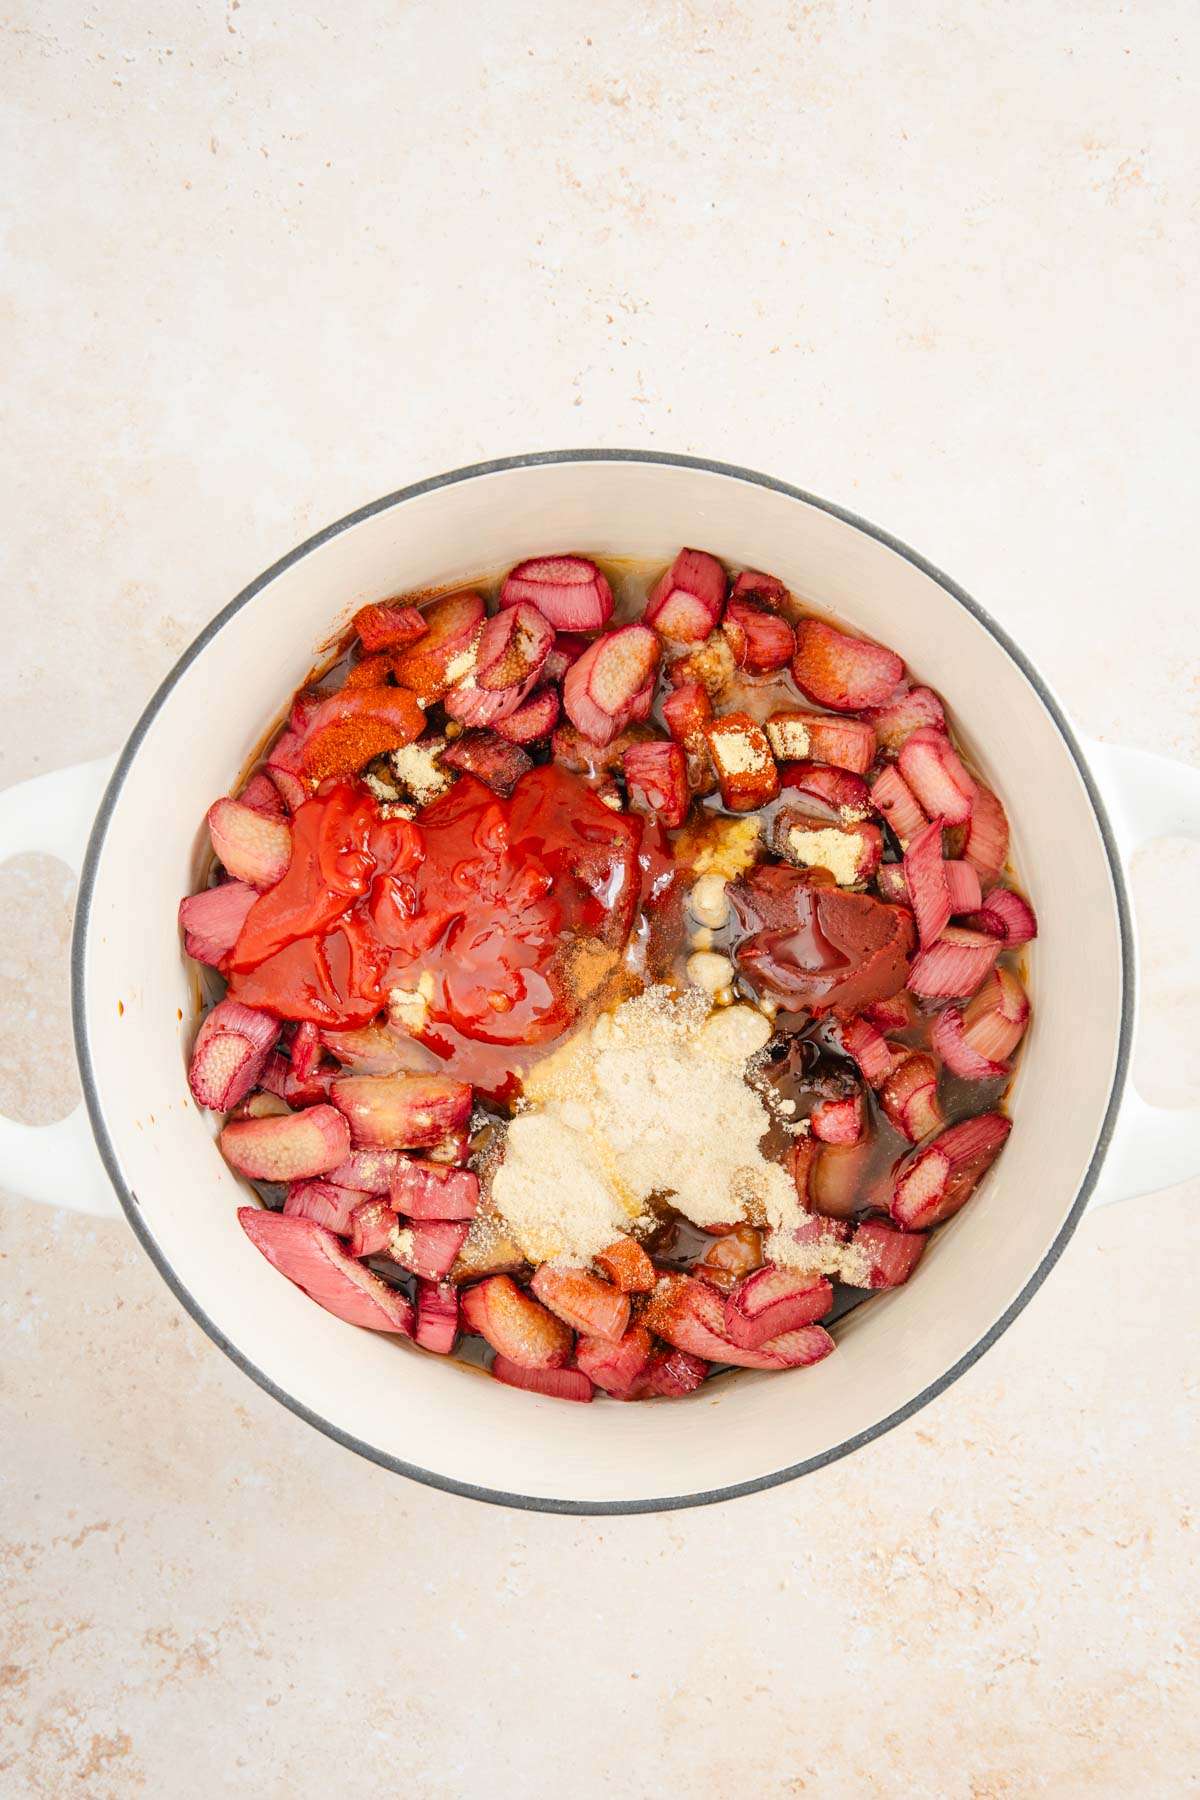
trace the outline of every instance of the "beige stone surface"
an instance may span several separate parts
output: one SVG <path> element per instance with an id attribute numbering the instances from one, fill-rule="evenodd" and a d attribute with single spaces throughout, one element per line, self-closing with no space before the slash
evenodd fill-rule
<path id="1" fill-rule="evenodd" d="M 1194 544 L 1197 15 L 1182 1 L 875 6 L 762 0 L 298 6 L 13 2 L 0 24 L 3 396 L 0 614 L 8 653 L 0 783 L 114 747 L 184 643 L 231 594 L 311 529 L 406 480 L 492 454 L 578 443 L 640 444 L 743 461 L 855 506 L 947 567 L 1022 640 L 1088 731 L 1194 760 L 1200 755 Z M 1197 1789 L 1197 1184 L 1092 1216 L 1021 1320 L 972 1372 L 904 1428 L 803 1483 L 710 1510 L 628 1520 L 570 1520 L 497 1511 L 410 1485 L 350 1457 L 266 1399 L 190 1323 L 121 1225 L 1 1199 L 0 1792 L 23 1796 L 319 1796 L 400 1788 L 425 1797 L 875 1795 L 934 1800 L 1180 1794 Z M 64 1028 L 67 893 L 61 868 L 26 860 L 0 868 L 0 1104 L 31 1121 L 64 1111 L 74 1082 Z M 1143 860 L 1150 1024 L 1139 1067 L 1152 1098 L 1196 1104 L 1195 846 L 1166 845 Z"/>

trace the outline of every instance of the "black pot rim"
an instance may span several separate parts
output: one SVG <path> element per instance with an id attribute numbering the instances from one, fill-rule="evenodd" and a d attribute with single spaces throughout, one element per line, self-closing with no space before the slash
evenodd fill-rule
<path id="1" fill-rule="evenodd" d="M 606 1516 L 661 1512 L 712 1504 L 773 1488 L 834 1463 L 912 1417 L 966 1372 L 1003 1334 L 1040 1288 L 1074 1233 L 1096 1183 L 1115 1125 L 1129 1064 L 1135 1003 L 1135 973 L 1130 908 L 1118 848 L 1099 791 L 1079 744 L 1054 695 L 1024 653 L 985 609 L 944 573 L 898 539 L 845 508 L 763 473 L 709 459 L 657 451 L 594 448 L 530 453 L 486 461 L 414 483 L 363 506 L 305 540 L 248 585 L 216 615 L 179 658 L 142 713 L 119 756 L 93 825 L 81 871 L 71 949 L 73 1033 L 85 1104 L 101 1160 L 137 1238 L 171 1291 L 214 1343 L 261 1388 L 326 1436 L 378 1465 L 445 1492 L 492 1504 L 542 1513 Z M 224 625 L 284 570 L 362 520 L 440 488 L 515 469 L 590 461 L 674 466 L 711 473 L 775 491 L 823 511 L 875 539 L 930 577 L 990 633 L 1028 680 L 1057 727 L 1079 771 L 1102 836 L 1113 885 L 1122 949 L 1122 1002 L 1116 1062 L 1102 1128 L 1088 1170 L 1062 1226 L 1018 1296 L 968 1352 L 906 1404 L 866 1430 L 813 1457 L 744 1482 L 696 1493 L 620 1501 L 561 1500 L 508 1492 L 452 1479 L 397 1458 L 351 1435 L 299 1402 L 248 1359 L 195 1300 L 159 1247 L 124 1176 L 101 1107 L 88 1036 L 83 977 L 91 909 L 99 863 L 110 820 L 130 767 L 151 725 L 176 683 Z"/>

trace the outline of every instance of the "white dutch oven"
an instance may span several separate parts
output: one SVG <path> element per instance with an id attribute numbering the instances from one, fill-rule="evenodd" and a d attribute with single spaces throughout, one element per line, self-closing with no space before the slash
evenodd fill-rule
<path id="1" fill-rule="evenodd" d="M 801 1475 L 867 1442 L 936 1396 L 998 1337 L 1050 1271 L 1091 1196 L 1114 1197 L 1166 1185 L 1200 1167 L 1194 1116 L 1152 1109 L 1125 1088 L 1134 1010 L 1134 957 L 1120 858 L 1145 838 L 1200 829 L 1200 776 L 1147 754 L 1079 745 L 1043 680 L 980 608 L 923 559 L 861 520 L 783 484 L 737 469 L 685 458 L 601 451 L 538 455 L 462 470 L 391 495 L 321 532 L 255 581 L 204 630 L 155 695 L 118 760 L 47 775 L 0 796 L 0 855 L 43 849 L 75 864 L 100 800 L 82 869 L 73 952 L 75 1034 L 87 1111 L 43 1130 L 0 1121 L 5 1184 L 32 1197 L 101 1212 L 112 1206 L 101 1163 L 134 1229 L 171 1288 L 208 1333 L 257 1383 L 332 1437 L 388 1467 L 460 1494 L 569 1513 L 652 1510 L 738 1495 Z M 736 1374 L 673 1404 L 573 1407 L 509 1389 L 399 1341 L 343 1326 L 282 1279 L 242 1235 L 235 1214 L 246 1193 L 214 1149 L 214 1120 L 191 1102 L 185 1072 L 197 1001 L 175 928 L 177 901 L 199 878 L 206 806 L 229 788 L 337 620 L 374 598 L 470 578 L 542 547 L 667 561 L 681 542 L 704 544 L 731 561 L 775 571 L 801 596 L 895 647 L 951 704 L 972 756 L 1006 802 L 1014 827 L 1013 851 L 1041 920 L 1030 960 L 1034 1017 L 1011 1102 L 1016 1124 L 1005 1153 L 971 1205 L 936 1235 L 914 1282 L 855 1311 L 837 1328 L 837 1354 L 794 1375 Z"/>

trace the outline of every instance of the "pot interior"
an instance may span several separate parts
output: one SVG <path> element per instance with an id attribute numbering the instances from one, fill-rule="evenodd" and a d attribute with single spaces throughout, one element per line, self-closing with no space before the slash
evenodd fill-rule
<path id="1" fill-rule="evenodd" d="M 157 697 L 122 768 L 82 916 L 85 1077 L 134 1221 L 187 1300 L 258 1379 L 361 1449 L 442 1482 L 539 1503 L 612 1507 L 713 1494 L 829 1457 L 926 1396 L 995 1329 L 1063 1233 L 1097 1145 L 1115 1081 L 1123 990 L 1122 946 L 1113 880 L 1098 821 L 1071 750 L 1037 689 L 989 628 L 931 574 L 878 538 L 811 502 L 727 470 L 616 458 L 499 466 L 379 504 L 285 562 L 207 632 Z M 175 909 L 196 883 L 206 848 L 205 808 L 232 785 L 335 626 L 366 600 L 455 581 L 554 548 L 667 562 L 682 542 L 779 574 L 798 595 L 898 649 L 915 673 L 944 694 L 970 753 L 1010 810 L 1014 861 L 1037 909 L 1041 934 L 1027 956 L 1034 1015 L 1011 1100 L 1016 1125 L 1004 1154 L 971 1204 L 938 1233 L 911 1284 L 859 1307 L 834 1328 L 839 1351 L 809 1371 L 726 1375 L 683 1402 L 575 1407 L 503 1388 L 478 1371 L 338 1322 L 279 1277 L 244 1237 L 234 1215 L 247 1193 L 214 1149 L 214 1120 L 196 1109 L 185 1080 L 197 985 L 180 952 Z"/>

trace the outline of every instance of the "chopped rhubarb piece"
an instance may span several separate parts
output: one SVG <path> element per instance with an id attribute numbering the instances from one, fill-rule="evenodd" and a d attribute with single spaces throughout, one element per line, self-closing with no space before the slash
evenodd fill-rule
<path id="1" fill-rule="evenodd" d="M 279 1022 L 266 1014 L 226 998 L 213 1007 L 200 1026 L 189 1066 L 189 1085 L 198 1105 L 222 1112 L 230 1110 L 256 1086 L 279 1035 Z"/>
<path id="2" fill-rule="evenodd" d="M 465 591 L 440 599 L 424 613 L 427 630 L 421 639 L 400 651 L 393 664 L 395 679 L 415 696 L 423 708 L 440 699 L 451 685 L 468 673 L 472 666 L 486 611 L 482 598 L 476 593 Z"/>
<path id="3" fill-rule="evenodd" d="M 964 767 L 945 732 L 932 728 L 921 728 L 905 741 L 899 755 L 900 772 L 927 815 L 949 825 L 964 823 L 970 817 L 976 785 Z"/>
<path id="4" fill-rule="evenodd" d="M 598 1386 L 619 1399 L 633 1398 L 641 1380 L 649 1366 L 653 1351 L 653 1338 L 641 1324 L 632 1324 L 618 1340 L 596 1335 L 581 1335 L 576 1347 L 576 1361 L 580 1369 Z"/>
<path id="5" fill-rule="evenodd" d="M 652 590 L 643 613 L 644 623 L 674 642 L 695 643 L 705 640 L 719 621 L 728 585 L 724 568 L 715 557 L 702 551 L 683 549 Z"/>
<path id="6" fill-rule="evenodd" d="M 801 1259 L 794 1250 L 789 1254 L 789 1265 L 795 1272 L 805 1267 L 810 1275 L 820 1274 L 832 1255 L 836 1258 L 837 1248 L 848 1241 L 851 1228 L 847 1221 L 813 1214 L 806 1218 L 802 1225 L 793 1229 L 789 1234 L 792 1241 L 805 1255 Z M 807 1204 L 806 1195 L 800 1194 L 802 1207 Z"/>
<path id="7" fill-rule="evenodd" d="M 697 739 L 703 740 L 704 729 L 712 720 L 712 706 L 706 689 L 698 682 L 685 682 L 665 695 L 662 704 L 663 718 L 675 742 L 687 749 L 694 749 Z"/>
<path id="8" fill-rule="evenodd" d="M 783 1165 L 792 1176 L 801 1209 L 807 1213 L 809 1205 L 809 1193 L 813 1169 L 818 1147 L 809 1134 L 794 1139 L 784 1152 Z"/>
<path id="9" fill-rule="evenodd" d="M 613 609 L 613 596 L 607 579 L 591 560 L 577 555 L 558 555 L 525 560 L 507 575 L 501 588 L 500 607 L 506 609 L 522 604 L 534 606 L 556 630 L 570 633 L 599 631 L 609 623 Z"/>
<path id="10" fill-rule="evenodd" d="M 885 1000 L 873 1002 L 862 1009 L 862 1016 L 882 1033 L 897 1032 L 911 1028 L 916 1023 L 917 1011 L 911 996 L 903 991 Z"/>
<path id="11" fill-rule="evenodd" d="M 467 731 L 441 754 L 440 760 L 443 766 L 474 775 L 501 796 L 508 798 L 521 775 L 532 767 L 532 760 L 518 744 L 509 742 L 491 731 Z"/>
<path id="12" fill-rule="evenodd" d="M 469 1232 L 469 1224 L 465 1222 L 434 1220 L 416 1222 L 409 1226 L 398 1228 L 393 1215 L 392 1229 L 387 1248 L 388 1255 L 397 1263 L 423 1279 L 441 1280 L 450 1274 Z"/>
<path id="13" fill-rule="evenodd" d="M 253 776 L 237 798 L 245 805 L 270 817 L 283 818 L 287 810 L 279 790 L 266 774 L 259 772 Z"/>
<path id="14" fill-rule="evenodd" d="M 924 1253 L 928 1240 L 922 1233 L 901 1231 L 882 1220 L 873 1218 L 864 1221 L 858 1226 L 853 1239 L 854 1246 L 870 1259 L 870 1271 L 867 1286 L 874 1290 L 899 1287 L 907 1281 Z"/>
<path id="15" fill-rule="evenodd" d="M 876 872 L 876 886 L 882 898 L 892 904 L 910 906 L 910 895 L 902 863 L 883 863 Z"/>
<path id="16" fill-rule="evenodd" d="M 793 679 L 807 697 L 821 705 L 840 712 L 854 712 L 866 707 L 880 705 L 890 698 L 904 673 L 903 659 L 883 646 L 846 634 L 814 618 L 804 618 L 796 626 L 796 648 L 792 666 Z"/>
<path id="17" fill-rule="evenodd" d="M 865 819 L 873 809 L 867 785 L 861 778 L 849 771 L 810 761 L 787 763 L 780 771 L 781 790 L 794 791 L 818 801 L 845 822 Z"/>
<path id="18" fill-rule="evenodd" d="M 473 669 L 445 694 L 444 703 L 447 715 L 471 727 L 486 727 L 518 710 L 539 678 L 554 639 L 553 628 L 536 608 L 522 601 L 488 619 L 480 635 Z"/>
<path id="19" fill-rule="evenodd" d="M 498 1353 L 492 1360 L 491 1374 L 506 1385 L 558 1399 L 586 1403 L 593 1399 L 594 1391 L 593 1384 L 581 1370 L 558 1367 L 526 1366 Z"/>
<path id="20" fill-rule="evenodd" d="M 583 1269 L 562 1269 L 544 1265 L 536 1271 L 531 1283 L 533 1295 L 575 1330 L 614 1343 L 621 1339 L 629 1322 L 630 1304 L 628 1296 L 609 1283 Z"/>
<path id="21" fill-rule="evenodd" d="M 305 774 L 317 780 L 358 773 L 374 757 L 401 748 L 418 738 L 425 725 L 424 712 L 406 687 L 380 687 L 340 689 L 326 700 L 315 716 L 304 741 L 302 757 Z"/>
<path id="22" fill-rule="evenodd" d="M 841 1098 L 825 1099 L 818 1102 L 811 1115 L 811 1131 L 815 1139 L 826 1144 L 846 1145 L 857 1144 L 863 1135 L 864 1123 L 862 1097 L 858 1093 Z"/>
<path id="23" fill-rule="evenodd" d="M 995 887 L 991 890 L 977 910 L 969 911 L 963 923 L 998 938 L 1004 947 L 1011 949 L 1021 946 L 1037 937 L 1037 921 L 1033 909 L 1025 898 L 1011 889 Z"/>
<path id="24" fill-rule="evenodd" d="M 690 804 L 686 758 L 680 746 L 674 742 L 656 741 L 632 746 L 624 752 L 623 770 L 632 805 L 637 810 L 650 812 L 668 830 L 683 824 Z"/>
<path id="25" fill-rule="evenodd" d="M 219 968 L 235 945 L 248 913 L 259 897 L 256 889 L 246 882 L 230 880 L 181 900 L 178 916 L 187 954 L 197 961 Z"/>
<path id="26" fill-rule="evenodd" d="M 900 1059 L 879 1090 L 880 1103 L 893 1126 L 915 1144 L 942 1127 L 945 1122 L 937 1097 L 938 1068 L 934 1058 L 923 1052 L 913 1052 Z"/>
<path id="27" fill-rule="evenodd" d="M 653 1263 L 641 1245 L 633 1238 L 621 1236 L 593 1259 L 608 1278 L 624 1293 L 651 1291 L 657 1278 Z"/>
<path id="28" fill-rule="evenodd" d="M 811 1210 L 829 1218 L 848 1219 L 860 1205 L 863 1199 L 862 1186 L 869 1159 L 870 1145 L 866 1141 L 844 1144 L 822 1143 L 816 1154 L 809 1180 L 809 1203 Z"/>
<path id="29" fill-rule="evenodd" d="M 752 599 L 772 611 L 782 611 L 790 599 L 789 591 L 778 577 L 753 570 L 743 570 L 734 580 L 731 597 L 739 600 Z"/>
<path id="30" fill-rule="evenodd" d="M 609 744 L 630 720 L 646 686 L 653 678 L 659 662 L 660 648 L 656 634 L 644 625 L 634 624 L 617 629 L 598 639 L 568 670 L 563 685 L 563 706 L 571 721 L 583 735 L 599 745 Z"/>
<path id="31" fill-rule="evenodd" d="M 1007 1062 L 993 1060 L 981 1054 L 965 1041 L 963 1033 L 963 1012 L 958 1006 L 949 1006 L 937 1014 L 931 1030 L 931 1042 L 947 1068 L 955 1075 L 967 1080 L 989 1080 L 1002 1078 L 1010 1072 Z"/>
<path id="32" fill-rule="evenodd" d="M 893 1181 L 890 1209 L 893 1220 L 906 1230 L 923 1230 L 948 1218 L 963 1205 L 1004 1144 L 1012 1125 L 1006 1116 L 994 1112 L 967 1119 L 947 1128 L 930 1144 L 910 1154 L 899 1165 Z"/>
<path id="33" fill-rule="evenodd" d="M 283 732 L 273 746 L 267 757 L 266 772 L 277 788 L 288 809 L 293 812 L 309 797 L 313 785 L 305 773 L 302 759 L 303 751 L 303 738 L 297 731 L 290 729 Z"/>
<path id="34" fill-rule="evenodd" d="M 311 1180 L 296 1181 L 289 1186 L 283 1209 L 284 1215 L 308 1219 L 340 1236 L 348 1236 L 352 1230 L 351 1219 L 355 1208 L 362 1204 L 363 1196 L 361 1192 L 337 1184 L 331 1180 Z"/>
<path id="35" fill-rule="evenodd" d="M 923 830 L 927 823 L 926 816 L 912 791 L 895 765 L 888 764 L 884 767 L 870 789 L 870 800 L 875 809 L 883 815 L 902 847 Z"/>
<path id="36" fill-rule="evenodd" d="M 357 1074 L 430 1073 L 436 1065 L 432 1052 L 402 1031 L 380 1024 L 371 1024 L 353 1029 L 321 1031 L 322 1044 L 344 1067 Z"/>
<path id="37" fill-rule="evenodd" d="M 329 1172 L 328 1182 L 363 1193 L 388 1195 L 394 1174 L 400 1160 L 400 1153 L 394 1150 L 372 1149 L 353 1149 L 345 1161 Z"/>
<path id="38" fill-rule="evenodd" d="M 468 1162 L 471 1150 L 470 1126 L 466 1124 L 448 1134 L 426 1150 L 426 1157 L 431 1164 L 463 1166 Z"/>
<path id="39" fill-rule="evenodd" d="M 397 1149 L 426 1147 L 465 1124 L 471 1109 L 472 1089 L 467 1083 L 436 1075 L 401 1075 L 397 1076 L 347 1076 L 333 1081 L 331 1091 L 332 1102 L 349 1119 L 355 1143 Z"/>
<path id="40" fill-rule="evenodd" d="M 659 1280 L 641 1321 L 663 1339 L 697 1358 L 744 1367 L 766 1369 L 799 1367 L 819 1360 L 833 1349 L 833 1341 L 821 1326 L 811 1325 L 784 1333 L 754 1349 L 743 1348 L 730 1340 L 724 1331 L 724 1297 L 706 1282 L 684 1275 L 668 1275 Z"/>
<path id="41" fill-rule="evenodd" d="M 561 705 L 559 693 L 554 687 L 541 687 L 511 714 L 496 721 L 495 728 L 499 735 L 509 742 L 522 745 L 534 742 L 549 735 L 558 721 Z"/>
<path id="42" fill-rule="evenodd" d="M 290 1061 L 293 1073 L 299 1081 L 310 1077 L 321 1063 L 323 1049 L 321 1035 L 316 1025 L 310 1021 L 303 1021 L 296 1025 L 290 1039 Z"/>
<path id="43" fill-rule="evenodd" d="M 466 1328 L 484 1337 L 500 1355 L 525 1368 L 557 1368 L 568 1362 L 574 1335 L 567 1325 L 517 1286 L 507 1274 L 487 1278 L 461 1294 L 461 1313 Z"/>
<path id="44" fill-rule="evenodd" d="M 923 997 L 961 997 L 973 994 L 991 970 L 1002 946 L 998 940 L 959 925 L 949 925 L 943 931 L 940 938 L 920 951 L 910 967 L 907 985 L 912 992 Z"/>
<path id="45" fill-rule="evenodd" d="M 743 599 L 731 599 L 727 606 L 722 628 L 738 667 L 750 673 L 767 673 L 784 667 L 789 663 L 795 648 L 794 632 L 786 620 Z"/>
<path id="46" fill-rule="evenodd" d="M 282 1097 L 272 1092 L 259 1090 L 249 1095 L 233 1109 L 232 1116 L 238 1118 L 257 1118 L 287 1115 L 291 1110 Z"/>
<path id="47" fill-rule="evenodd" d="M 207 820 L 214 851 L 230 875 L 259 889 L 270 887 L 284 876 L 291 858 L 292 836 L 290 824 L 284 819 L 273 818 L 236 800 L 220 799 L 209 809 Z"/>
<path id="48" fill-rule="evenodd" d="M 730 685 L 737 672 L 732 650 L 722 631 L 718 628 L 699 647 L 673 661 L 667 671 L 667 677 L 672 687 L 696 682 L 703 686 L 711 699 L 718 699 Z"/>
<path id="49" fill-rule="evenodd" d="M 1000 1062 L 1012 1054 L 1026 1029 L 1030 1013 L 1029 1002 L 1020 980 L 1012 970 L 998 965 L 966 1007 L 963 1017 L 963 1040 L 977 1055 Z"/>
<path id="50" fill-rule="evenodd" d="M 360 1202 L 353 1210 L 350 1221 L 350 1254 L 359 1258 L 381 1255 L 386 1252 L 396 1224 L 395 1215 L 386 1199 L 375 1198 Z"/>
<path id="51" fill-rule="evenodd" d="M 844 1052 L 852 1058 L 869 1084 L 875 1088 L 889 1075 L 895 1065 L 894 1054 L 879 1030 L 863 1015 L 839 1015 L 834 1028 L 836 1038 Z"/>
<path id="52" fill-rule="evenodd" d="M 761 1266 L 763 1261 L 761 1232 L 747 1224 L 739 1224 L 726 1230 L 708 1247 L 700 1264 L 696 1265 L 694 1273 L 722 1288 L 731 1288 L 741 1279 Z"/>
<path id="53" fill-rule="evenodd" d="M 994 792 L 982 784 L 976 783 L 971 815 L 966 828 L 962 855 L 975 867 L 984 888 L 990 887 L 1001 873 L 1007 859 L 1009 840 L 1009 826 L 1004 807 Z"/>
<path id="54" fill-rule="evenodd" d="M 779 775 L 766 736 L 761 727 L 745 712 L 734 712 L 718 718 L 705 727 L 705 738 L 720 785 L 723 804 L 731 811 L 744 812 L 754 810 L 774 798 L 779 790 Z"/>
<path id="55" fill-rule="evenodd" d="M 950 896 L 952 916 L 971 913 L 980 907 L 982 899 L 978 874 L 971 864 L 963 860 L 950 859 L 945 862 L 945 874 Z"/>
<path id="56" fill-rule="evenodd" d="M 880 865 L 883 843 L 881 829 L 869 822 L 834 824 L 807 815 L 793 808 L 785 807 L 777 813 L 774 823 L 774 842 L 779 854 L 798 867 L 826 869 L 840 886 L 850 886 L 866 881 Z"/>
<path id="57" fill-rule="evenodd" d="M 864 715 L 874 728 L 880 744 L 886 749 L 898 751 L 915 731 L 928 727 L 946 731 L 945 713 L 940 698 L 928 688 L 913 687 L 898 695 L 885 705 L 869 709 Z"/>
<path id="58" fill-rule="evenodd" d="M 284 1116 L 232 1121 L 223 1126 L 218 1143 L 225 1158 L 236 1171 L 249 1178 L 277 1182 L 290 1182 L 327 1173 L 346 1160 L 350 1147 L 349 1129 L 345 1119 L 334 1107 L 322 1104 Z"/>
<path id="59" fill-rule="evenodd" d="M 435 1353 L 449 1355 L 453 1350 L 459 1327 L 459 1304 L 458 1291 L 452 1282 L 437 1282 L 419 1279 L 417 1286 L 417 1303 L 415 1341 L 423 1348 Z"/>
<path id="60" fill-rule="evenodd" d="M 283 1274 L 321 1306 L 349 1324 L 412 1337 L 413 1315 L 409 1301 L 347 1254 L 336 1236 L 311 1220 L 246 1206 L 238 1209 L 238 1221 L 253 1244 Z"/>
<path id="61" fill-rule="evenodd" d="M 773 1337 L 814 1323 L 827 1315 L 833 1305 L 833 1291 L 829 1280 L 768 1265 L 745 1278 L 727 1298 L 724 1314 L 724 1332 L 733 1342 L 743 1348 L 756 1349 Z"/>
<path id="62" fill-rule="evenodd" d="M 466 1169 L 420 1162 L 399 1156 L 390 1189 L 390 1201 L 395 1210 L 413 1219 L 471 1220 L 477 1212 L 479 1199 L 479 1181 L 475 1173 Z"/>
<path id="63" fill-rule="evenodd" d="M 922 947 L 926 947 L 938 939 L 951 917 L 951 899 L 942 852 L 942 827 L 940 819 L 935 818 L 911 839 L 904 852 L 903 869 Z"/>
<path id="64" fill-rule="evenodd" d="M 560 683 L 570 666 L 590 647 L 591 639 L 580 634 L 558 632 L 555 637 L 554 643 L 543 667 L 543 673 L 547 681 Z"/>
<path id="65" fill-rule="evenodd" d="M 392 602 L 366 604 L 355 613 L 351 624 L 367 654 L 403 647 L 425 635 L 428 628 L 426 619 L 416 607 Z"/>
<path id="66" fill-rule="evenodd" d="M 708 1376 L 711 1364 L 679 1349 L 654 1351 L 639 1385 L 642 1395 L 669 1398 L 679 1398 L 695 1391 Z"/>

